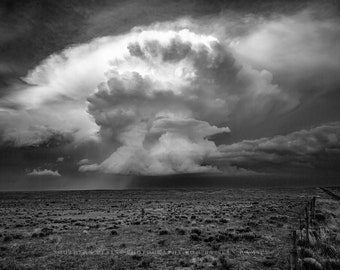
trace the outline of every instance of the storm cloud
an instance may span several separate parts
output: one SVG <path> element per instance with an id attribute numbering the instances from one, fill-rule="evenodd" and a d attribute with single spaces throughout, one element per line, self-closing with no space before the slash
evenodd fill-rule
<path id="1" fill-rule="evenodd" d="M 16 147 L 40 145 L 59 135 L 77 146 L 90 141 L 112 150 L 111 154 L 94 159 L 90 156 L 83 156 L 78 159 L 94 160 L 94 164 L 79 163 L 80 172 L 99 171 L 107 173 L 152 175 L 186 173 L 225 172 L 245 171 L 254 163 L 283 163 L 309 165 L 314 154 L 326 151 L 338 151 L 333 149 L 338 140 L 337 123 L 272 138 L 247 140 L 228 145 L 218 145 L 215 137 L 222 136 L 226 138 L 239 130 L 244 130 L 252 134 L 252 128 L 285 116 L 326 93 L 338 91 L 340 82 L 336 74 L 339 70 L 340 26 L 337 16 L 316 16 L 312 8 L 290 15 L 279 15 L 264 17 L 225 12 L 220 15 L 198 18 L 187 17 L 166 22 L 157 22 L 147 26 L 138 26 L 123 34 L 98 38 L 83 44 L 71 46 L 60 53 L 51 55 L 24 77 L 25 85 L 12 85 L 16 89 L 0 99 L 0 133 L 2 142 L 12 144 Z"/>
<path id="2" fill-rule="evenodd" d="M 325 166 L 325 161 L 330 162 L 329 166 L 331 167 L 340 160 L 340 122 L 326 124 L 307 130 L 302 130 L 284 135 L 275 136 L 271 138 L 263 138 L 255 140 L 246 140 L 230 145 L 222 145 L 218 147 L 219 153 L 215 161 L 219 160 L 222 164 L 227 163 L 231 165 L 239 167 L 263 169 L 272 165 L 290 165 L 298 167 L 302 167 L 317 168 L 321 166 Z"/>
<path id="3" fill-rule="evenodd" d="M 121 58 L 111 62 L 111 68 L 107 74 L 108 82 L 100 84 L 96 93 L 88 98 L 88 108 L 100 129 L 101 137 L 119 145 L 118 149 L 107 159 L 99 165 L 86 165 L 81 167 L 80 171 L 93 170 L 101 170 L 112 173 L 155 174 L 169 174 L 174 173 L 218 171 L 210 166 L 201 166 L 205 159 L 216 152 L 216 144 L 207 138 L 213 135 L 231 131 L 226 127 L 222 126 L 237 107 L 251 100 L 247 109 L 242 112 L 246 118 L 251 114 L 258 118 L 275 103 L 281 111 L 288 109 L 290 105 L 286 96 L 277 86 L 271 84 L 272 77 L 270 73 L 265 71 L 256 71 L 237 62 L 226 48 L 215 37 L 196 34 L 187 29 L 176 31 L 158 31 L 146 30 L 139 33 L 126 44 L 126 54 Z M 261 103 L 260 109 L 252 106 L 252 102 Z"/>

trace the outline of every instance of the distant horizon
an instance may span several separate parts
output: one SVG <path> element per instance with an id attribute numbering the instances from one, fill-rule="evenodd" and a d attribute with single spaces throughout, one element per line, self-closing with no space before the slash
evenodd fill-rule
<path id="1" fill-rule="evenodd" d="M 181 177 L 175 175 L 173 176 L 159 176 L 137 177 L 129 181 L 128 185 L 119 187 L 114 185 L 114 181 L 111 182 L 112 187 L 106 187 L 108 182 L 103 183 L 99 182 L 97 187 L 94 186 L 85 188 L 81 186 L 75 187 L 59 187 L 49 188 L 48 186 L 39 188 L 30 188 L 22 189 L 18 188 L 8 189 L 0 189 L 0 192 L 18 192 L 63 191 L 101 191 L 110 190 L 114 191 L 131 190 L 165 190 L 193 190 L 200 189 L 204 190 L 225 189 L 236 189 L 243 188 L 247 189 L 258 188 L 306 188 L 329 187 L 336 187 L 340 186 L 339 181 L 337 177 L 322 178 L 318 177 L 312 179 L 308 177 L 304 178 L 274 177 L 268 177 L 270 176 L 255 179 L 252 177 L 238 176 L 240 177 L 212 176 L 195 176 L 181 175 Z M 90 180 L 91 183 L 96 180 Z"/>

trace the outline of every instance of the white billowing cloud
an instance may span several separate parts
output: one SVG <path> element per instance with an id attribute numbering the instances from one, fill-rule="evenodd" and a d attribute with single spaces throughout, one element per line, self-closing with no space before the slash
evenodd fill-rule
<path id="1" fill-rule="evenodd" d="M 29 176 L 50 176 L 59 177 L 61 176 L 58 171 L 58 170 L 55 171 L 47 169 L 33 169 L 33 171 L 26 174 Z"/>
<path id="2" fill-rule="evenodd" d="M 80 165 L 84 165 L 90 163 L 89 159 L 80 159 L 82 160 L 78 161 L 77 165 L 82 166 Z"/>
<path id="3" fill-rule="evenodd" d="M 228 132 L 229 128 L 219 128 L 215 126 L 211 126 L 206 122 L 190 119 L 162 118 L 155 121 L 149 129 L 146 124 L 137 124 L 121 134 L 123 145 L 118 148 L 109 158 L 99 165 L 84 165 L 80 167 L 80 171 L 84 171 L 99 170 L 110 173 L 129 174 L 149 174 L 153 175 L 193 172 L 198 172 L 217 171 L 217 169 L 210 166 L 200 166 L 205 158 L 216 151 L 216 145 L 211 141 L 205 139 L 205 135 L 211 135 L 222 132 Z"/>
<path id="4" fill-rule="evenodd" d="M 201 88 L 207 87 L 205 94 L 200 96 L 196 106 L 199 111 L 202 100 L 205 109 L 210 109 L 200 113 L 203 118 L 213 118 L 209 115 L 211 107 L 215 107 L 215 116 L 217 108 L 221 108 L 217 122 L 223 117 L 226 121 L 230 113 L 234 111 L 238 102 L 244 100 L 252 100 L 252 96 L 267 95 L 276 97 L 277 87 L 271 84 L 271 76 L 269 72 L 256 70 L 236 62 L 227 45 L 212 35 L 201 34 L 196 22 L 187 25 L 195 30 L 184 29 L 182 21 L 163 24 L 165 30 L 160 30 L 160 25 L 142 29 L 136 28 L 129 33 L 119 36 L 98 38 L 86 44 L 71 47 L 58 54 L 52 55 L 44 61 L 27 75 L 24 79 L 29 85 L 23 86 L 22 91 L 14 91 L 0 101 L 0 124 L 3 141 L 11 141 L 17 146 L 39 144 L 58 134 L 71 134 L 78 143 L 89 138 L 98 139 L 96 135 L 101 127 L 94 122 L 92 116 L 87 113 L 87 98 L 95 92 L 97 85 L 109 79 L 113 82 L 113 73 L 117 72 L 119 78 L 124 73 L 141 77 L 145 87 L 169 88 L 169 93 L 175 93 L 180 88 Z M 247 82 L 242 86 L 249 89 L 238 88 L 234 85 L 246 77 Z M 207 95 L 213 86 L 215 81 L 219 90 L 215 89 L 212 95 Z M 257 106 L 254 104 L 248 104 L 247 108 Z M 221 87 L 221 83 L 228 83 L 225 87 Z M 247 79 L 247 74 L 253 78 Z M 265 109 L 269 107 L 260 107 Z"/>
<path id="5" fill-rule="evenodd" d="M 267 19 L 257 22 L 254 26 L 252 30 L 245 35 L 237 37 L 231 41 L 231 47 L 235 57 L 254 66 L 269 70 L 276 75 L 282 86 L 289 90 L 294 91 L 296 95 L 310 95 L 310 89 L 317 88 L 319 93 L 325 91 L 332 91 L 340 86 L 339 76 L 336 75 L 340 69 L 340 20 L 338 16 L 332 16 L 329 11 L 326 15 L 319 11 L 311 8 L 290 16 L 278 15 L 272 19 Z"/>
<path id="6" fill-rule="evenodd" d="M 217 151 L 216 144 L 208 138 L 219 133 L 230 132 L 229 128 L 221 126 L 243 103 L 248 105 L 239 115 L 245 117 L 261 118 L 265 111 L 271 110 L 274 103 L 281 110 L 286 110 L 291 104 L 287 102 L 289 98 L 275 85 L 271 84 L 272 76 L 269 72 L 255 70 L 248 66 L 243 66 L 235 60 L 228 50 L 213 36 L 199 35 L 186 29 L 176 31 L 159 31 L 149 30 L 143 31 L 127 44 L 127 52 L 122 59 L 111 62 L 111 69 L 106 73 L 107 81 L 100 84 L 96 92 L 88 98 L 88 110 L 100 128 L 100 133 L 103 139 L 116 143 L 119 147 L 112 155 L 100 164 L 84 165 L 80 167 L 80 171 L 100 170 L 105 172 L 129 174 L 167 174 L 189 172 L 207 172 L 218 171 L 214 167 L 203 165 L 205 159 Z"/>
<path id="7" fill-rule="evenodd" d="M 340 27 L 338 24 L 339 19 L 334 17 L 318 19 L 314 10 L 307 10 L 290 16 L 277 16 L 277 18 L 270 20 L 264 20 L 258 24 L 252 32 L 233 41 L 233 46 L 236 52 L 257 64 L 261 63 L 266 66 L 272 69 L 291 68 L 298 70 L 308 67 L 321 66 L 330 66 L 339 67 L 339 63 L 335 57 L 340 50 L 337 45 L 340 41 L 339 31 Z"/>
<path id="8" fill-rule="evenodd" d="M 105 79 L 105 73 L 109 67 L 109 61 L 121 53 L 120 44 L 124 38 L 120 37 L 105 37 L 94 40 L 90 43 L 68 48 L 61 53 L 52 55 L 44 61 L 27 75 L 24 79 L 29 85 L 20 91 L 15 91 L 0 101 L 0 124 L 3 141 L 11 141 L 17 146 L 39 144 L 51 138 L 56 134 L 65 134 L 72 135 L 77 142 L 96 138 L 97 126 L 86 111 L 86 99 L 95 89 L 99 83 Z"/>
<path id="9" fill-rule="evenodd" d="M 239 25 L 240 18 L 209 19 L 214 27 L 209 26 L 205 20 L 184 20 L 155 24 L 148 27 L 140 27 L 120 36 L 99 38 L 88 43 L 68 48 L 60 54 L 51 56 L 24 78 L 30 85 L 21 91 L 15 91 L 0 101 L 0 124 L 2 140 L 14 142 L 16 146 L 39 144 L 56 135 L 72 136 L 77 143 L 91 139 L 114 146 L 117 150 L 97 164 L 81 164 L 80 171 L 98 170 L 110 173 L 135 174 L 164 174 L 190 172 L 210 172 L 218 169 L 205 164 L 207 158 L 218 155 L 219 151 L 212 138 L 215 134 L 231 132 L 225 123 L 233 119 L 246 127 L 250 121 L 253 125 L 269 116 L 279 115 L 296 107 L 300 101 L 297 93 L 284 89 L 273 82 L 277 72 L 284 73 L 292 67 L 295 61 L 299 62 L 299 72 L 304 71 L 320 62 L 331 69 L 338 66 L 332 57 L 336 50 L 329 42 L 323 42 L 332 48 L 328 50 L 319 41 L 323 29 L 330 29 L 329 36 L 338 37 L 334 24 L 315 21 L 308 15 L 300 14 L 294 16 L 269 19 L 247 19 Z M 319 42 L 305 46 L 300 36 Z M 313 63 L 307 60 L 319 51 L 324 51 Z M 309 21 L 314 23 L 310 26 L 302 26 Z M 288 51 L 289 46 L 295 49 Z"/>

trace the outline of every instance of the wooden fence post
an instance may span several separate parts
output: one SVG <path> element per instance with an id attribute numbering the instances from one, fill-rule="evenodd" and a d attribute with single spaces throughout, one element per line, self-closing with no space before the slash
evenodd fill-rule
<path id="1" fill-rule="evenodd" d="M 297 244 L 297 237 L 296 230 L 293 230 L 293 241 L 292 258 L 292 262 L 293 270 L 297 270 L 298 263 L 298 259 Z"/>
<path id="2" fill-rule="evenodd" d="M 311 219 L 314 220 L 315 218 L 315 211 L 316 197 L 313 197 L 312 201 L 311 202 Z"/>
<path id="3" fill-rule="evenodd" d="M 309 214 L 308 203 L 306 207 L 305 206 L 305 211 L 306 227 L 306 239 L 307 245 L 308 247 L 310 242 L 309 239 L 309 228 L 310 218 Z"/>
<path id="4" fill-rule="evenodd" d="M 141 215 L 143 222 L 144 220 L 145 210 L 143 207 L 141 210 Z"/>
<path id="5" fill-rule="evenodd" d="M 299 225 L 300 233 L 300 239 L 302 239 L 302 233 L 303 227 L 303 223 L 301 219 L 301 215 L 299 218 L 299 223 L 300 227 Z"/>

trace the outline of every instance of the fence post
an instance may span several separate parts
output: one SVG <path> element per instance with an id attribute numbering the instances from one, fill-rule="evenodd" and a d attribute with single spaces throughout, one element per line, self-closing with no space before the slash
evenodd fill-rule
<path id="1" fill-rule="evenodd" d="M 311 219 L 314 220 L 315 218 L 315 211 L 316 197 L 313 197 L 312 201 L 311 202 Z"/>
<path id="2" fill-rule="evenodd" d="M 141 210 L 141 215 L 143 222 L 144 220 L 145 210 L 143 207 Z"/>
<path id="3" fill-rule="evenodd" d="M 296 230 L 293 230 L 293 241 L 292 258 L 292 262 L 293 270 L 297 270 L 298 261 L 297 242 L 297 237 Z"/>
<path id="4" fill-rule="evenodd" d="M 308 247 L 310 242 L 309 239 L 309 227 L 310 219 L 309 215 L 308 202 L 307 205 L 305 208 L 305 212 L 306 226 L 306 239 L 307 245 Z"/>

